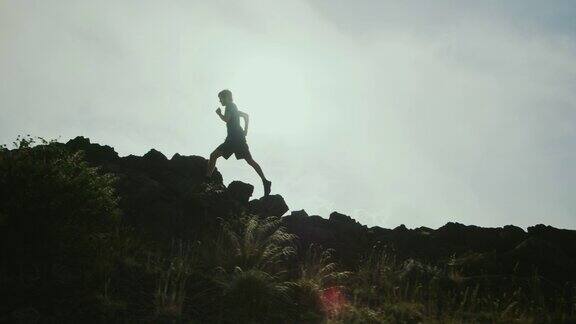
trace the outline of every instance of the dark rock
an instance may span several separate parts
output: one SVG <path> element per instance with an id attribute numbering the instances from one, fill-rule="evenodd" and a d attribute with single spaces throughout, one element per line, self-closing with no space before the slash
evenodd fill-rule
<path id="1" fill-rule="evenodd" d="M 428 235 L 432 233 L 434 230 L 430 228 L 422 226 L 420 227 L 414 229 L 414 230 L 419 233 L 424 235 Z"/>
<path id="2" fill-rule="evenodd" d="M 249 199 L 252 195 L 254 190 L 254 186 L 240 181 L 232 181 L 228 186 L 227 191 L 232 198 L 245 205 L 249 203 Z"/>
<path id="3" fill-rule="evenodd" d="M 99 165 L 109 162 L 112 162 L 118 159 L 118 155 L 116 151 L 111 147 L 106 145 L 103 146 L 98 144 L 90 143 L 90 139 L 80 136 L 75 138 L 68 141 L 65 146 L 74 151 L 83 151 L 85 160 L 92 164 Z"/>
<path id="4" fill-rule="evenodd" d="M 408 230 L 404 224 L 402 224 L 393 229 L 395 231 L 400 232 L 404 232 L 408 231 Z"/>
<path id="5" fill-rule="evenodd" d="M 183 175 L 189 178 L 193 178 L 196 183 L 201 183 L 205 178 L 206 171 L 208 160 L 202 157 L 198 156 L 184 156 L 177 153 L 170 159 L 170 166 L 173 170 L 173 171 Z M 222 175 L 216 170 L 212 175 L 212 177 L 217 183 L 222 184 Z"/>
<path id="6" fill-rule="evenodd" d="M 516 235 L 525 235 L 526 233 L 522 228 L 512 225 L 505 225 L 502 229 L 508 233 Z"/>
<path id="7" fill-rule="evenodd" d="M 263 217 L 276 216 L 280 217 L 286 213 L 289 209 L 282 196 L 278 195 L 271 195 L 264 197 L 250 201 L 249 206 L 249 211 L 260 216 Z"/>
<path id="8" fill-rule="evenodd" d="M 537 237 L 552 243 L 556 246 L 560 247 L 564 252 L 572 258 L 576 258 L 576 230 L 558 229 L 551 226 L 547 226 L 542 224 L 535 225 L 537 226 L 528 227 L 528 234 L 531 236 Z"/>
<path id="9" fill-rule="evenodd" d="M 167 157 L 162 153 L 154 149 L 151 149 L 150 151 L 145 154 L 142 158 L 146 161 L 149 161 L 157 165 L 164 163 L 168 161 Z"/>
<path id="10" fill-rule="evenodd" d="M 332 212 L 329 217 L 329 219 L 330 221 L 340 223 L 357 224 L 357 223 L 354 219 L 349 216 L 336 212 Z"/>
<path id="11" fill-rule="evenodd" d="M 576 231 L 559 229 L 543 225 L 529 227 L 527 232 L 518 227 L 510 225 L 499 228 L 485 228 L 451 222 L 437 229 L 422 227 L 410 230 L 403 225 L 390 229 L 378 227 L 367 228 L 349 216 L 334 211 L 328 219 L 313 215 L 309 216 L 303 209 L 281 218 L 288 232 L 298 235 L 298 251 L 304 251 L 311 245 L 320 245 L 326 248 L 333 248 L 340 264 L 352 270 L 358 265 L 358 260 L 367 255 L 390 251 L 400 261 L 412 259 L 422 263 L 406 263 L 406 277 L 430 275 L 431 269 L 422 268 L 420 264 L 452 264 L 479 278 L 504 278 L 511 274 L 530 276 L 536 271 L 552 284 L 560 286 L 569 281 L 576 281 Z M 113 148 L 92 143 L 86 138 L 78 137 L 65 144 L 70 149 L 84 151 L 86 160 L 93 165 L 102 167 L 103 171 L 113 173 L 118 177 L 117 190 L 126 223 L 162 242 L 170 242 L 175 238 L 189 239 L 197 235 L 209 233 L 211 228 L 217 228 L 218 219 L 234 218 L 246 211 L 265 217 L 270 216 L 280 217 L 289 210 L 282 196 L 275 195 L 249 201 L 253 191 L 253 185 L 235 181 L 226 188 L 222 184 L 222 176 L 216 170 L 213 183 L 206 184 L 204 179 L 208 160 L 199 156 L 183 156 L 177 153 L 169 160 L 160 152 L 152 149 L 142 157 L 136 156 L 119 157 Z"/>
<path id="12" fill-rule="evenodd" d="M 303 208 L 302 210 L 292 211 L 290 215 L 290 216 L 297 217 L 307 217 L 309 216 L 305 210 Z"/>

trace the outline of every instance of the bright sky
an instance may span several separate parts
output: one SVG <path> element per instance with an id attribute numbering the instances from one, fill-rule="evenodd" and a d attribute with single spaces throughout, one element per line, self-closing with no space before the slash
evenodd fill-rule
<path id="1" fill-rule="evenodd" d="M 576 1 L 403 1 L 365 0 L 263 1 L 119 0 L 83 1 L 0 0 L 0 143 L 10 143 L 21 133 L 65 141 L 80 134 L 113 147 L 122 155 L 143 154 L 153 147 L 170 157 L 175 153 L 207 156 L 225 138 L 225 127 L 215 114 L 218 90 L 231 88 L 238 106 L 252 116 L 248 140 L 253 154 L 273 183 L 273 193 L 281 193 L 292 210 L 301 209 L 326 217 L 334 210 L 350 215 L 364 224 L 394 227 L 398 225 L 438 227 L 449 221 L 485 226 L 518 225 L 524 227 L 540 223 L 575 229 L 576 221 Z M 217 165 L 227 183 L 236 179 L 259 185 L 257 175 L 247 164 L 232 158 Z M 260 196 L 263 189 L 258 185 L 255 195 Z"/>

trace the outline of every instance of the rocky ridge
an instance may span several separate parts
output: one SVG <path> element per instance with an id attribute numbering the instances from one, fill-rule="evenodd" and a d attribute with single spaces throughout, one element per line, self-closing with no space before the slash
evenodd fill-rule
<path id="1" fill-rule="evenodd" d="M 118 179 L 116 185 L 125 222 L 156 240 L 164 241 L 176 238 L 191 239 L 201 236 L 218 224 L 218 219 L 236 217 L 242 213 L 250 213 L 265 217 L 280 217 L 288 231 L 297 235 L 300 251 L 313 244 L 333 249 L 343 266 L 353 269 L 360 259 L 372 253 L 392 253 L 401 260 L 417 259 L 432 264 L 447 260 L 456 269 L 465 269 L 471 281 L 474 273 L 480 278 L 491 276 L 506 280 L 507 275 L 539 276 L 551 285 L 560 287 L 576 281 L 576 231 L 556 228 L 540 224 L 524 229 L 511 225 L 497 228 L 485 228 L 451 222 L 437 229 L 423 227 L 408 229 L 403 225 L 390 229 L 362 225 L 349 216 L 334 212 L 327 218 L 308 214 L 303 210 L 296 210 L 286 215 L 289 208 L 281 195 L 275 195 L 251 200 L 254 188 L 251 184 L 233 180 L 226 188 L 219 172 L 215 172 L 215 183 L 203 184 L 207 160 L 199 156 L 184 156 L 177 153 L 169 159 L 162 153 L 153 149 L 141 157 L 132 155 L 121 157 L 109 146 L 92 143 L 85 137 L 76 137 L 63 145 L 74 151 L 82 151 L 86 159 L 91 165 L 100 167 L 102 171 L 115 174 Z"/>

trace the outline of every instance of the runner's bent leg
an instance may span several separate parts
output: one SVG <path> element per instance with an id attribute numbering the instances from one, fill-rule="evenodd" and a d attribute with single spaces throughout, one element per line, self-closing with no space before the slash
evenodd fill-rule
<path id="1" fill-rule="evenodd" d="M 217 159 L 221 156 L 222 156 L 222 153 L 217 149 L 210 154 L 210 159 L 208 163 L 206 174 L 206 177 L 211 177 L 212 174 L 215 168 Z"/>

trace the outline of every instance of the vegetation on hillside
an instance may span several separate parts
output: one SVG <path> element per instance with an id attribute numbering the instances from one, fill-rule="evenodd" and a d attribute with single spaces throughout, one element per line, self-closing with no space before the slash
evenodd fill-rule
<path id="1" fill-rule="evenodd" d="M 70 322 L 91 321 L 114 322 L 241 323 L 349 323 L 544 322 L 576 322 L 575 286 L 571 282 L 557 289 L 555 294 L 544 293 L 545 285 L 536 271 L 530 276 L 519 274 L 504 278 L 472 276 L 459 266 L 456 258 L 444 264 L 428 264 L 412 259 L 397 260 L 393 251 L 383 246 L 376 246 L 361 257 L 355 267 L 345 269 L 339 265 L 332 250 L 317 245 L 301 246 L 297 237 L 286 230 L 281 219 L 243 212 L 218 219 L 218 226 L 203 230 L 194 237 L 164 241 L 152 240 L 140 230 L 128 226 L 119 207 L 119 198 L 114 189 L 115 177 L 87 164 L 80 153 L 71 151 L 59 143 L 20 137 L 11 149 L 3 147 L 0 152 L 0 298 L 0 322 Z M 188 193 L 196 199 L 212 193 L 213 188 L 199 187 Z"/>

